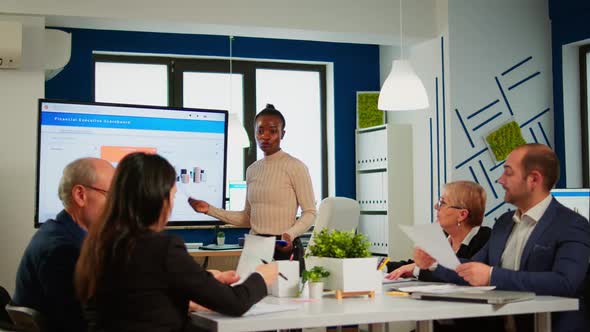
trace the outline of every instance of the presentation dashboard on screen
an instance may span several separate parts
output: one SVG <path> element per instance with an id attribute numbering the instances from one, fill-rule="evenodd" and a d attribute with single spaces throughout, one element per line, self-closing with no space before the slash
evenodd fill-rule
<path id="1" fill-rule="evenodd" d="M 230 179 L 228 188 L 229 202 L 228 210 L 235 211 L 239 211 L 244 210 L 246 201 L 247 191 L 247 185 L 246 181 L 231 181 Z"/>
<path id="2" fill-rule="evenodd" d="M 225 207 L 225 183 L 227 131 L 228 112 L 224 111 L 197 109 L 180 109 L 161 107 L 96 103 L 77 103 L 39 100 L 39 111 L 37 171 L 37 191 L 35 227 L 52 218 L 64 208 L 58 196 L 58 186 L 64 167 L 70 162 L 82 157 L 94 157 L 107 160 L 115 167 L 124 156 L 130 153 L 139 151 L 158 154 L 167 159 L 175 168 L 177 191 L 174 200 L 174 206 L 168 226 L 214 223 L 217 219 L 195 212 L 187 202 L 188 196 L 204 200 L 217 207 Z"/>

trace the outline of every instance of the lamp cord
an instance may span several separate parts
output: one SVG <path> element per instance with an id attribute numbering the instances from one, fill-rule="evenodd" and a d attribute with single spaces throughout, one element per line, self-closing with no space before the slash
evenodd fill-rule
<path id="1" fill-rule="evenodd" d="M 400 41 L 401 57 L 402 61 L 404 59 L 403 44 L 403 21 L 402 4 L 402 0 L 399 1 L 400 13 Z"/>
<path id="2" fill-rule="evenodd" d="M 233 110 L 233 39 L 234 37 L 230 35 L 229 38 L 229 54 L 230 58 L 229 60 L 230 78 L 230 82 L 229 80 L 230 86 L 230 90 L 229 88 L 230 94 L 229 98 L 230 100 L 230 107 L 229 112 L 231 113 Z"/>

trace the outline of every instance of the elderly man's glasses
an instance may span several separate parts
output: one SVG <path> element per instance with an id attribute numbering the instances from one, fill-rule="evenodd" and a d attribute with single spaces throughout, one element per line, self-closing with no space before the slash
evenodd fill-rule
<path id="1" fill-rule="evenodd" d="M 98 192 L 106 196 L 108 194 L 108 190 L 101 189 L 93 186 L 87 185 L 81 185 L 87 188 Z"/>

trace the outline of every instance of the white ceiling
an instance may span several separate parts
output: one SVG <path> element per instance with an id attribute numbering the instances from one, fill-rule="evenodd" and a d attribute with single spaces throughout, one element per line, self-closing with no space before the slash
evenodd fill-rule
<path id="1" fill-rule="evenodd" d="M 392 45 L 399 45 L 399 1 L 395 0 L 247 0 L 103 0 L 99 1 L 85 0 L 4 0 L 0 6 L 0 13 L 26 15 L 45 15 L 47 26 L 162 32 L 208 34 L 310 40 Z M 437 35 L 440 4 L 447 0 L 403 0 L 403 22 L 404 42 L 409 44 L 433 38 Z"/>

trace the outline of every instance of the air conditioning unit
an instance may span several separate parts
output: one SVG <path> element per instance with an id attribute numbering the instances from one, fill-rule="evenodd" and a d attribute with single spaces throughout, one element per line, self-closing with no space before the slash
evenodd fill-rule
<path id="1" fill-rule="evenodd" d="M 20 22 L 8 21 L 0 21 L 0 69 L 12 69 L 19 68 L 21 63 L 22 49 L 22 25 Z"/>

